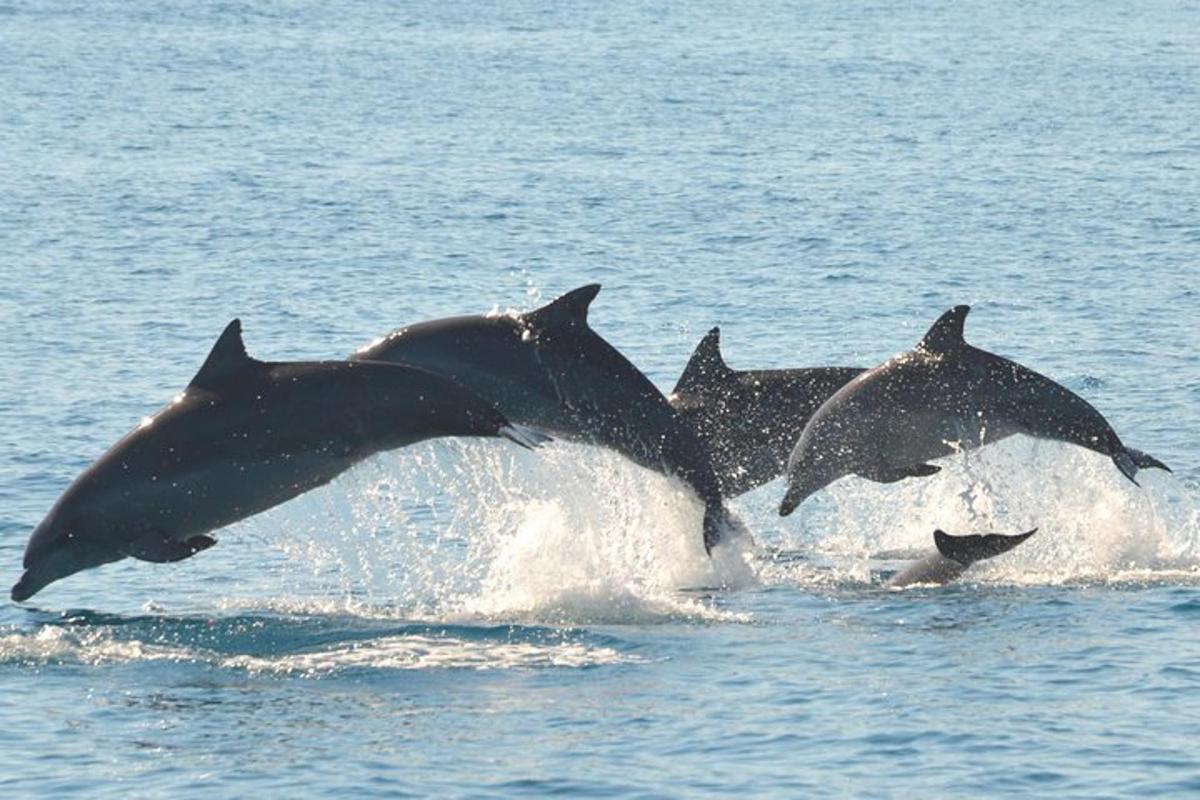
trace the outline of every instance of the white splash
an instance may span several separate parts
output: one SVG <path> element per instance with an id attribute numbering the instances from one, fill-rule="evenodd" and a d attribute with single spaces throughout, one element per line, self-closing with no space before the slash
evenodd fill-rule
<path id="1" fill-rule="evenodd" d="M 943 470 L 936 476 L 884 486 L 852 477 L 838 482 L 801 510 L 831 531 L 812 544 L 815 551 L 860 569 L 879 553 L 918 554 L 933 552 L 932 533 L 936 527 L 951 533 L 1015 533 L 1037 527 L 1040 531 L 1023 545 L 998 558 L 973 566 L 967 577 L 973 581 L 1034 585 L 1129 580 L 1131 576 L 1200 575 L 1200 509 L 1194 495 L 1172 475 L 1152 469 L 1138 472 L 1139 488 L 1124 478 L 1107 457 L 1061 443 L 1015 437 L 993 446 L 936 462 Z"/>

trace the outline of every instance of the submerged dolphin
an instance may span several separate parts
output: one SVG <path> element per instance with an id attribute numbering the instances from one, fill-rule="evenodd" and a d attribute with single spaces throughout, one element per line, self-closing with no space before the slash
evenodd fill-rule
<path id="1" fill-rule="evenodd" d="M 24 601 L 50 583 L 80 571 L 129 556 L 150 562 L 171 562 L 187 558 L 217 543 L 206 533 L 272 507 L 319 486 L 373 454 L 440 435 L 503 436 L 530 447 L 541 437 L 516 429 L 490 404 L 445 378 L 415 368 L 362 362 L 265 363 L 247 356 L 238 319 L 224 330 L 196 376 L 179 396 L 120 440 L 71 484 L 31 535 L 24 557 L 24 573 L 11 591 L 14 601 Z"/>
<path id="2" fill-rule="evenodd" d="M 908 566 L 888 581 L 888 586 L 898 588 L 916 584 L 943 584 L 958 578 L 975 562 L 994 557 L 1012 549 L 1036 533 L 1037 527 L 1027 532 L 1015 535 L 992 534 L 953 536 L 939 530 L 934 531 L 934 540 L 937 552 Z"/>
<path id="3" fill-rule="evenodd" d="M 601 287 L 595 284 L 575 289 L 543 307 L 524 313 L 452 317 L 415 324 L 398 330 L 359 350 L 352 358 L 410 364 L 436 371 L 489 399 L 513 422 L 549 432 L 561 438 L 606 446 L 651 469 L 680 477 L 705 502 L 704 541 L 707 550 L 717 543 L 728 520 L 720 484 L 703 442 L 648 378 L 588 325 L 588 309 Z"/>
<path id="4" fill-rule="evenodd" d="M 857 367 L 828 367 L 737 371 L 727 366 L 720 351 L 720 331 L 714 327 L 700 342 L 668 399 L 677 412 L 694 427 L 707 448 L 726 497 L 733 497 L 758 487 L 784 474 L 794 443 L 795 431 L 801 430 L 815 411 L 840 388 L 864 370 Z"/>
<path id="5" fill-rule="evenodd" d="M 858 376 L 827 400 L 808 423 L 795 446 L 788 464 L 789 486 L 779 512 L 786 517 L 807 497 L 845 475 L 855 474 L 878 482 L 895 482 L 907 477 L 932 475 L 941 469 L 926 462 L 962 450 L 974 449 L 1017 433 L 1079 445 L 1111 457 L 1122 473 L 1136 484 L 1135 475 L 1140 467 L 1168 469 L 1161 461 L 1124 445 L 1104 417 L 1085 400 L 1054 381 L 1012 361 L 968 345 L 963 338 L 963 326 L 969 307 L 961 304 L 939 318 L 916 347 Z"/>

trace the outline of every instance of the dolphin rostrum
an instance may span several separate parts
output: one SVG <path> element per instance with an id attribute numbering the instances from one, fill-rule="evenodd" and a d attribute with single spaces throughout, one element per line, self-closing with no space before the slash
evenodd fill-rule
<path id="1" fill-rule="evenodd" d="M 154 563 L 184 560 L 217 543 L 207 533 L 265 510 L 322 485 L 368 456 L 437 436 L 503 436 L 529 448 L 545 438 L 513 427 L 492 405 L 448 379 L 417 368 L 362 362 L 261 362 L 246 355 L 238 319 L 225 329 L 197 374 L 183 392 L 115 444 L 69 486 L 31 536 L 24 555 L 24 573 L 11 590 L 13 600 L 24 601 L 50 583 L 80 571 L 129 556 Z"/>
<path id="2" fill-rule="evenodd" d="M 692 488 L 705 504 L 704 541 L 707 551 L 718 542 L 728 520 L 720 484 L 705 447 L 691 426 L 672 408 L 658 388 L 622 354 L 589 327 L 587 314 L 600 286 L 595 284 L 577 288 L 541 308 L 521 314 L 496 314 L 454 317 L 424 322 L 401 328 L 359 350 L 352 358 L 414 365 L 439 372 L 490 400 L 512 421 L 565 439 L 601 445 L 617 451 L 641 466 L 679 477 Z"/>
<path id="3" fill-rule="evenodd" d="M 937 552 L 912 564 L 888 580 L 888 586 L 897 588 L 918 584 L 945 584 L 960 577 L 973 563 L 994 557 L 1012 549 L 1036 533 L 1037 527 L 1024 533 L 1013 535 L 991 534 L 954 536 L 937 529 L 934 533 L 934 540 Z"/>
<path id="4" fill-rule="evenodd" d="M 733 497 L 763 485 L 785 473 L 789 456 L 795 443 L 795 432 L 801 430 L 815 411 L 842 386 L 864 370 L 857 367 L 824 367 L 795 369 L 735 370 L 728 366 L 721 354 L 719 328 L 714 327 L 701 340 L 668 400 L 678 413 L 691 423 L 707 448 L 726 497 Z"/>
<path id="5" fill-rule="evenodd" d="M 809 421 L 794 448 L 788 464 L 789 487 L 780 508 L 781 515 L 789 515 L 806 497 L 850 473 L 879 482 L 895 482 L 907 477 L 932 475 L 941 469 L 928 461 L 962 450 L 971 450 L 1018 433 L 1075 444 L 1109 456 L 1124 475 L 1134 482 L 1139 467 L 1169 468 L 1153 457 L 1125 446 L 1104 417 L 1082 398 L 1052 380 L 1017 363 L 965 343 L 962 329 L 970 306 L 960 304 L 938 319 L 917 346 L 854 378 L 825 402 Z"/>

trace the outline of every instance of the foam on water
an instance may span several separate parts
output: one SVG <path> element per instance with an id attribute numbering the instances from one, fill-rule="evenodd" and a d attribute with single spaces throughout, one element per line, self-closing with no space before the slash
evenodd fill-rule
<path id="1" fill-rule="evenodd" d="M 341 522 L 334 528 L 292 527 L 269 539 L 295 558 L 299 571 L 318 573 L 336 562 L 336 579 L 341 593 L 403 608 L 411 615 L 447 620 L 495 620 L 573 624 L 607 622 L 638 623 L 681 619 L 714 620 L 730 617 L 714 605 L 680 590 L 702 588 L 727 589 L 755 585 L 751 544 L 746 537 L 733 536 L 709 558 L 703 550 L 701 535 L 702 507 L 688 489 L 676 480 L 636 467 L 618 455 L 595 448 L 558 443 L 530 454 L 488 443 L 437 443 L 385 457 L 351 474 L 336 491 L 319 495 L 317 518 L 331 517 Z"/>
<path id="2" fill-rule="evenodd" d="M 235 627 L 246 624 L 237 618 L 210 622 L 223 630 L 205 631 L 203 638 L 185 628 L 173 638 L 195 641 L 163 642 L 161 628 L 171 626 L 165 618 L 128 627 L 99 624 L 46 625 L 31 631 L 16 631 L 0 635 L 0 664 L 45 665 L 111 665 L 157 661 L 193 664 L 259 673 L 317 676 L 354 669 L 390 670 L 579 668 L 642 661 L 641 657 L 602 645 L 562 637 L 552 638 L 509 631 L 496 635 L 472 631 L 467 636 L 435 631 L 411 632 L 332 642 L 298 651 L 283 647 L 280 652 L 263 653 L 228 652 L 198 643 L 201 639 L 227 645 L 236 640 Z M 272 627 L 269 619 L 252 622 L 269 635 Z M 322 620 L 309 618 L 309 625 L 320 625 Z"/>

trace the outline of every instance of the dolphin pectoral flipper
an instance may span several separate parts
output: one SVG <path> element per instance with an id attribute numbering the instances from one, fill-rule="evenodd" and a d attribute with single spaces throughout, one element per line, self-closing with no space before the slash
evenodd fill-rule
<path id="1" fill-rule="evenodd" d="M 152 533 L 134 542 L 129 555 L 140 560 L 155 563 L 169 563 L 186 559 L 215 545 L 217 540 L 205 535 L 197 535 L 183 541 L 164 537 L 160 534 Z"/>
<path id="2" fill-rule="evenodd" d="M 950 535 L 939 529 L 934 532 L 935 545 L 941 555 L 964 566 L 1005 553 L 1032 536 L 1039 529 L 1035 528 L 1024 533 L 1013 535 L 992 534 L 980 535 Z"/>
<path id="3" fill-rule="evenodd" d="M 872 481 L 883 483 L 893 483 L 911 477 L 927 477 L 936 474 L 942 468 L 929 464 L 922 463 L 903 467 L 896 467 L 885 465 L 879 465 L 867 470 L 860 470 L 855 473 Z"/>

